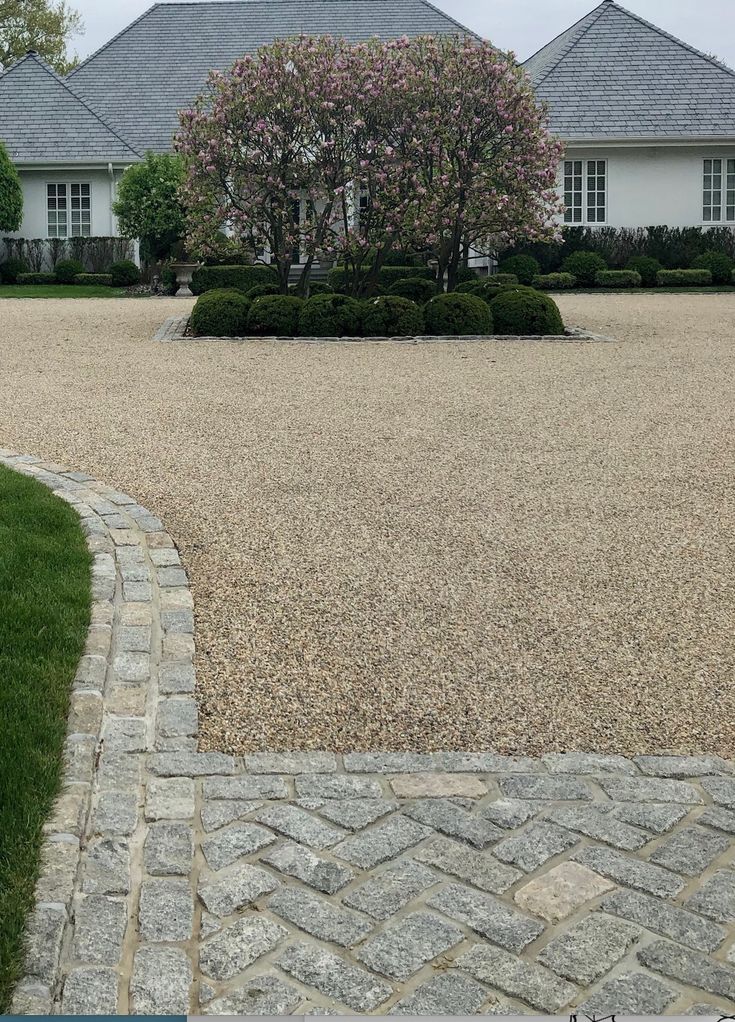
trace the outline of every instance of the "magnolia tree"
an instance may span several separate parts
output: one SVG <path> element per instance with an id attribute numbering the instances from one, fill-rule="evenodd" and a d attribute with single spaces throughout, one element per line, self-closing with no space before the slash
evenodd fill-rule
<path id="1" fill-rule="evenodd" d="M 553 189 L 560 149 L 549 136 L 543 111 L 535 104 L 529 83 L 510 57 L 485 44 L 455 38 L 378 41 L 352 45 L 331 38 L 280 41 L 238 61 L 227 74 L 214 73 L 194 108 L 183 112 L 177 146 L 188 168 L 182 194 L 191 242 L 199 251 L 215 250 L 223 230 L 273 262 L 285 293 L 293 261 L 304 259 L 301 287 L 305 289 L 314 259 L 337 258 L 345 264 L 354 294 L 371 293 L 382 265 L 394 248 L 407 246 L 432 252 L 453 288 L 464 245 L 488 247 L 499 240 L 550 237 L 556 198 Z"/>

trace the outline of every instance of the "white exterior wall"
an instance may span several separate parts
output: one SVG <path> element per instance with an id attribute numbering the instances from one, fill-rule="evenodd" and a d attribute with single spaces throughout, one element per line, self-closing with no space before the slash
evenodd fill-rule
<path id="1" fill-rule="evenodd" d="M 24 212 L 21 230 L 9 236 L 35 239 L 48 237 L 47 214 L 47 196 L 46 185 L 52 183 L 89 183 L 91 195 L 91 235 L 98 237 L 118 237 L 118 227 L 111 208 L 123 169 L 115 169 L 111 178 L 108 167 L 57 169 L 28 169 L 18 166 L 24 197 Z"/>
<path id="2" fill-rule="evenodd" d="M 735 143 L 731 146 L 709 146 L 703 143 L 692 146 L 647 146 L 643 147 L 605 146 L 585 147 L 567 146 L 566 159 L 603 159 L 607 161 L 607 219 L 604 225 L 596 224 L 588 225 L 634 228 L 652 226 L 687 227 L 718 226 L 712 223 L 703 223 L 703 160 L 709 158 L 735 159 Z"/>

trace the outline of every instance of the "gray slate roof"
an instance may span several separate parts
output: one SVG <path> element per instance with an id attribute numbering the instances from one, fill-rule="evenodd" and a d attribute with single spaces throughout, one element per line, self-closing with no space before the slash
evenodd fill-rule
<path id="1" fill-rule="evenodd" d="M 65 162 L 85 159 L 91 162 L 102 162 L 139 159 L 138 154 L 106 123 L 81 100 L 63 80 L 34 53 L 30 53 L 0 76 L 0 139 L 6 146 L 12 160 L 19 162 Z"/>
<path id="2" fill-rule="evenodd" d="M 533 80 L 539 98 L 549 103 L 553 130 L 565 140 L 628 138 L 735 137 L 735 72 L 609 0 L 605 2 L 534 55 L 523 65 Z"/>
<path id="3" fill-rule="evenodd" d="M 375 36 L 385 39 L 426 34 L 474 34 L 424 0 L 230 0 L 194 3 L 159 3 L 76 69 L 68 78 L 70 85 L 100 113 L 114 122 L 120 131 L 137 149 L 169 150 L 173 133 L 178 129 L 178 110 L 189 106 L 205 85 L 210 70 L 226 70 L 237 58 L 279 38 L 303 34 L 342 37 L 355 42 Z"/>

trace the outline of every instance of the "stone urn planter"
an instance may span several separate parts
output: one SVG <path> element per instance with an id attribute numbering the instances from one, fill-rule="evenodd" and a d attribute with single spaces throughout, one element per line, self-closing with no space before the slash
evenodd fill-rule
<path id="1" fill-rule="evenodd" d="M 192 297 L 192 293 L 190 289 L 190 285 L 192 281 L 193 273 L 200 265 L 198 262 L 185 262 L 174 262 L 170 264 L 171 270 L 176 274 L 176 278 L 179 285 L 175 297 Z"/>

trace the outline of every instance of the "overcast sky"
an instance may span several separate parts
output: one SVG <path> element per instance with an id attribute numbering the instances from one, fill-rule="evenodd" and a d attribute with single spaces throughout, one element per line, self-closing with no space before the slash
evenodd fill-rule
<path id="1" fill-rule="evenodd" d="M 435 0 L 436 5 L 470 28 L 504 49 L 513 49 L 523 60 L 596 6 L 594 0 L 464 0 Z M 703 51 L 717 56 L 735 68 L 735 0 L 624 0 L 624 6 Z M 86 33 L 74 41 L 74 48 L 81 57 L 89 55 L 152 5 L 153 0 L 121 0 L 111 5 L 105 0 L 71 0 L 72 5 L 81 11 L 86 25 Z"/>

